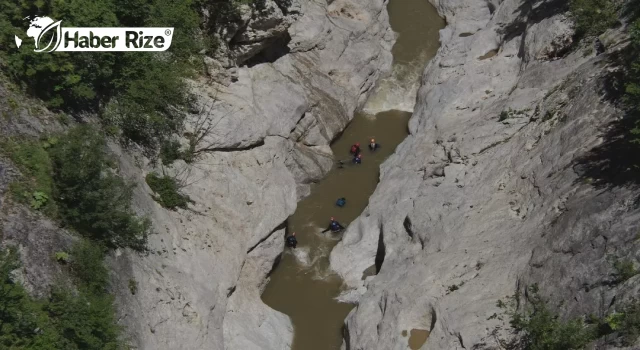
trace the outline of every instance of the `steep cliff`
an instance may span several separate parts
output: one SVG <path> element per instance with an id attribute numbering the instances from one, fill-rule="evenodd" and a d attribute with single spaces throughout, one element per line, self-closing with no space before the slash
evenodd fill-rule
<path id="1" fill-rule="evenodd" d="M 507 322 L 496 302 L 535 283 L 562 315 L 581 316 L 591 314 L 602 316 L 614 311 L 619 303 L 637 294 L 637 276 L 622 283 L 615 283 L 613 259 L 637 258 L 639 210 L 632 166 L 624 162 L 618 125 L 622 112 L 616 107 L 615 94 L 608 82 L 617 68 L 614 58 L 625 45 L 624 26 L 605 33 L 603 49 L 590 40 L 575 43 L 566 1 L 495 1 L 441 0 L 433 2 L 448 24 L 440 33 L 441 47 L 424 72 L 413 117 L 409 126 L 411 134 L 381 168 L 380 183 L 364 213 L 350 225 L 341 243 L 331 252 L 332 267 L 343 277 L 349 288 L 342 298 L 358 304 L 346 320 L 345 345 L 347 349 L 407 349 L 410 330 L 424 330 L 430 334 L 421 349 L 465 349 L 501 348 L 499 340 L 509 338 Z M 376 263 L 382 265 L 378 275 L 364 278 L 362 272 Z"/>
<path id="2" fill-rule="evenodd" d="M 292 328 L 287 317 L 265 306 L 259 298 L 266 279 L 284 245 L 284 230 L 287 218 L 295 209 L 297 200 L 305 195 L 310 183 L 318 179 L 331 168 L 333 161 L 328 145 L 350 120 L 356 108 L 363 103 L 379 77 L 390 69 L 393 32 L 389 29 L 385 1 L 359 1 L 337 0 L 330 3 L 307 1 L 294 2 L 287 12 L 294 15 L 286 20 L 271 21 L 273 26 L 292 21 L 287 29 L 287 53 L 273 61 L 251 62 L 244 66 L 222 71 L 223 63 L 207 60 L 210 77 L 192 82 L 192 87 L 197 94 L 200 111 L 190 116 L 193 126 L 198 118 L 206 117 L 213 130 L 203 138 L 201 155 L 194 164 L 176 163 L 172 168 L 156 169 L 178 177 L 186 186 L 181 190 L 193 200 L 188 210 L 169 211 L 163 208 L 151 198 L 149 189 L 144 182 L 145 172 L 155 170 L 114 145 L 112 150 L 120 155 L 122 173 L 138 181 L 134 200 L 139 212 L 149 216 L 157 233 L 149 238 L 150 253 L 144 256 L 128 251 L 119 251 L 111 258 L 121 319 L 133 344 L 142 349 L 286 349 L 292 341 Z M 230 37 L 239 38 L 250 32 L 269 31 L 255 21 L 249 20 L 246 28 Z M 246 51 L 236 44 L 232 57 L 256 51 L 245 45 Z M 135 295 L 130 294 L 126 285 L 134 279 L 138 287 Z M 251 41 L 238 39 L 237 43 Z"/>

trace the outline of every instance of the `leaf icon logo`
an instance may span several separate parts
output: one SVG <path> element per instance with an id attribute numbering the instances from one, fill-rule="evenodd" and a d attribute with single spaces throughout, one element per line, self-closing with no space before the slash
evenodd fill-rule
<path id="1" fill-rule="evenodd" d="M 35 52 L 50 52 L 55 51 L 62 41 L 62 34 L 61 21 L 54 22 L 54 20 L 46 16 L 44 17 L 36 17 L 31 20 L 29 28 L 27 31 L 27 35 L 33 38 L 35 42 Z M 44 35 L 48 33 L 51 32 L 49 41 L 46 45 L 41 42 L 46 36 Z"/>

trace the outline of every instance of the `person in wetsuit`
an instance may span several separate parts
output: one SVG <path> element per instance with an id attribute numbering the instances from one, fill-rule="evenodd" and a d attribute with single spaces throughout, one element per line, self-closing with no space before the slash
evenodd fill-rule
<path id="1" fill-rule="evenodd" d="M 343 197 L 340 198 L 336 201 L 336 205 L 339 207 L 343 207 L 346 203 L 346 199 Z"/>
<path id="2" fill-rule="evenodd" d="M 376 143 L 375 139 L 372 138 L 370 141 L 369 147 L 370 151 L 376 151 L 380 146 L 380 144 Z"/>
<path id="3" fill-rule="evenodd" d="M 292 235 L 286 237 L 286 246 L 295 249 L 297 245 L 297 240 L 295 237 L 296 233 L 294 232 L 293 231 Z"/>
<path id="4" fill-rule="evenodd" d="M 328 227 L 323 232 L 322 230 L 323 233 L 329 231 L 335 233 L 339 232 L 345 228 L 337 221 L 336 221 L 334 217 L 331 217 L 330 219 L 331 221 Z"/>
<path id="5" fill-rule="evenodd" d="M 352 161 L 353 164 L 361 164 L 362 160 L 362 156 L 363 155 L 359 154 L 355 156 Z"/>
<path id="6" fill-rule="evenodd" d="M 355 143 L 355 144 L 351 146 L 350 153 L 355 156 L 358 156 L 356 155 L 360 154 L 360 143 Z"/>

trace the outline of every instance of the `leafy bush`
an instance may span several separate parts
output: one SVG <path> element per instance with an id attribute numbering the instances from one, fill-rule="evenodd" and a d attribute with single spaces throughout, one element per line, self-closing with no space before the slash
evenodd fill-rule
<path id="1" fill-rule="evenodd" d="M 78 126 L 62 136 L 56 146 L 50 148 L 49 152 L 53 166 L 53 178 L 55 182 L 55 197 L 62 220 L 72 226 L 84 235 L 113 247 L 130 247 L 136 249 L 143 249 L 149 232 L 150 222 L 136 217 L 131 207 L 132 185 L 115 175 L 108 166 L 108 159 L 105 152 L 106 142 L 103 136 L 91 126 Z"/>
<path id="2" fill-rule="evenodd" d="M 61 251 L 62 252 L 56 252 L 55 254 L 55 260 L 61 263 L 67 263 L 69 260 L 69 254 Z"/>
<path id="3" fill-rule="evenodd" d="M 129 279 L 128 286 L 130 291 L 132 295 L 135 295 L 137 293 L 138 289 L 138 285 L 137 281 L 133 279 Z"/>
<path id="4" fill-rule="evenodd" d="M 49 198 L 44 192 L 39 191 L 35 191 L 32 195 L 31 207 L 36 210 L 37 210 L 45 206 L 46 203 L 48 202 Z"/>
<path id="5" fill-rule="evenodd" d="M 576 35 L 579 37 L 593 35 L 599 35 L 616 24 L 618 20 L 615 5 L 611 0 L 570 0 L 570 10 L 576 25 Z"/>
<path id="6" fill-rule="evenodd" d="M 97 295 L 81 292 L 76 295 L 62 287 L 55 287 L 51 293 L 50 300 L 45 304 L 44 311 L 48 314 L 55 332 L 60 339 L 54 348 L 59 349 L 75 349 L 116 350 L 120 348 L 118 338 L 120 328 L 116 322 L 113 304 L 113 298 L 107 294 Z"/>
<path id="7" fill-rule="evenodd" d="M 72 247 L 71 254 L 71 271 L 77 285 L 82 286 L 82 289 L 93 294 L 98 294 L 105 293 L 109 279 L 109 271 L 103 263 L 105 251 L 100 245 L 87 240 L 81 240 Z"/>
<path id="8" fill-rule="evenodd" d="M 91 293 L 80 284 L 78 293 L 73 293 L 59 285 L 53 288 L 49 298 L 45 300 L 37 300 L 30 297 L 22 286 L 14 281 L 12 272 L 20 267 L 17 249 L 11 248 L 0 250 L 0 297 L 3 302 L 0 311 L 0 349 L 51 349 L 121 349 L 118 339 L 120 328 L 116 322 L 112 299 L 107 293 Z M 102 255 L 94 255 L 92 259 L 101 263 Z"/>
<path id="9" fill-rule="evenodd" d="M 170 165 L 175 161 L 182 158 L 184 153 L 180 150 L 181 146 L 179 141 L 175 140 L 166 140 L 161 144 L 160 155 L 160 159 L 164 165 Z"/>
<path id="10" fill-rule="evenodd" d="M 616 274 L 617 282 L 620 283 L 625 281 L 638 274 L 638 270 L 635 267 L 633 261 L 627 259 L 622 260 L 616 260 L 614 263 L 614 269 L 616 270 Z"/>
<path id="11" fill-rule="evenodd" d="M 190 57 L 200 51 L 200 42 L 196 41 L 199 23 L 198 6 L 190 1 L 152 0 L 110 0 L 89 2 L 78 0 L 44 2 L 39 0 L 12 0 L 4 2 L 0 10 L 0 58 L 3 63 L 3 70 L 28 92 L 44 100 L 50 108 L 72 111 L 88 111 L 100 112 L 102 106 L 113 100 L 118 101 L 118 118 L 113 117 L 108 121 L 122 127 L 124 136 L 145 146 L 154 147 L 157 143 L 156 137 L 176 128 L 179 121 L 176 116 L 182 105 L 188 100 L 184 83 L 182 79 L 191 69 Z M 28 22 L 25 17 L 43 14 L 64 21 L 64 26 L 113 27 L 171 26 L 175 28 L 172 45 L 166 54 L 135 52 L 100 53 L 86 52 L 57 52 L 42 54 L 33 52 L 34 43 L 30 40 L 24 40 L 22 49 L 17 49 L 14 43 L 14 35 L 24 38 Z M 142 125 L 146 129 L 136 129 Z"/>
<path id="12" fill-rule="evenodd" d="M 186 209 L 189 202 L 189 198 L 179 192 L 180 188 L 177 182 L 177 180 L 169 176 L 165 175 L 161 177 L 154 173 L 149 173 L 145 179 L 150 188 L 158 195 L 153 198 L 164 207 L 170 209 L 182 208 Z"/>
<path id="13" fill-rule="evenodd" d="M 548 308 L 547 301 L 540 296 L 538 291 L 537 286 L 531 286 L 527 306 L 521 311 L 512 311 L 510 315 L 511 317 L 511 325 L 516 332 L 522 336 L 519 345 L 522 349 L 531 350 L 556 350 L 581 349 L 597 337 L 597 330 L 595 326 L 585 324 L 582 319 L 561 320 L 558 315 L 553 312 Z"/>
<path id="14" fill-rule="evenodd" d="M 18 142 L 11 140 L 4 143 L 2 149 L 27 177 L 11 184 L 11 192 L 20 200 L 31 205 L 32 209 L 41 210 L 52 217 L 58 218 L 84 235 L 111 246 L 143 249 L 150 226 L 149 221 L 137 218 L 130 206 L 132 185 L 115 175 L 109 166 L 111 160 L 106 155 L 106 140 L 98 130 L 86 125 L 76 127 L 57 137 L 52 137 L 42 142 L 31 140 L 25 140 Z"/>
<path id="15" fill-rule="evenodd" d="M 46 214 L 54 214 L 56 210 L 55 204 L 48 200 L 52 197 L 53 189 L 52 164 L 48 154 L 39 141 L 33 140 L 23 140 L 19 142 L 15 140 L 8 140 L 2 144 L 2 151 L 8 155 L 12 161 L 22 173 L 25 177 L 11 185 L 11 191 L 15 198 L 24 203 L 28 203 L 35 209 L 43 210 Z"/>
<path id="16" fill-rule="evenodd" d="M 617 326 L 614 330 L 618 331 L 623 338 L 624 345 L 633 345 L 640 335 L 640 302 L 636 300 L 633 300 L 624 305 L 622 312 L 616 315 Z"/>

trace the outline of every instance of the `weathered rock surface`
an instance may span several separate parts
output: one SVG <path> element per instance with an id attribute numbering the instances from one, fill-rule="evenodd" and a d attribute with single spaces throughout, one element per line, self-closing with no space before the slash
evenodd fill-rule
<path id="1" fill-rule="evenodd" d="M 113 151 L 120 155 L 121 173 L 136 180 L 135 205 L 139 212 L 150 217 L 157 233 L 149 239 L 150 253 L 144 256 L 121 250 L 111 258 L 121 322 L 125 327 L 134 346 L 145 349 L 286 349 L 292 342 L 292 327 L 288 318 L 263 304 L 260 295 L 267 276 L 284 246 L 283 229 L 286 218 L 294 212 L 298 200 L 308 193 L 310 183 L 322 177 L 333 165 L 329 143 L 348 123 L 357 107 L 363 103 L 379 76 L 390 69 L 392 59 L 390 51 L 395 36 L 389 28 L 385 2 L 381 0 L 365 1 L 338 0 L 331 3 L 308 1 L 299 1 L 299 16 L 287 29 L 289 53 L 278 60 L 229 70 L 223 79 L 199 80 L 191 84 L 198 94 L 201 113 L 192 116 L 193 133 L 199 117 L 206 116 L 206 126 L 212 126 L 197 148 L 204 150 L 193 165 L 178 164 L 168 169 L 154 169 L 177 176 L 186 186 L 181 190 L 194 201 L 188 210 L 168 211 L 152 200 L 137 158 L 113 145 Z M 232 35 L 245 43 L 281 31 L 278 14 L 274 19 L 248 20 L 253 32 L 239 31 Z M 126 286 L 132 278 L 139 284 L 136 294 L 132 295 Z M 209 63 L 214 73 L 225 67 L 225 62 Z"/>
<path id="2" fill-rule="evenodd" d="M 346 320 L 345 346 L 349 349 L 408 349 L 408 338 L 402 334 L 416 328 L 431 332 L 422 349 L 499 349 L 498 339 L 507 337 L 508 324 L 493 315 L 504 312 L 495 303 L 536 282 L 544 295 L 566 316 L 605 315 L 615 309 L 619 302 L 637 293 L 637 276 L 621 284 L 612 283 L 613 259 L 629 258 L 637 262 L 639 209 L 637 199 L 637 178 L 626 156 L 617 155 L 625 149 L 617 136 L 620 111 L 616 109 L 606 84 L 609 71 L 615 69 L 610 59 L 624 44 L 624 40 L 613 40 L 599 56 L 589 41 L 572 48 L 572 25 L 564 13 L 566 2 L 507 0 L 498 3 L 463 0 L 432 1 L 449 25 L 441 31 L 442 46 L 425 71 L 410 126 L 410 135 L 381 167 L 381 181 L 363 214 L 348 227 L 343 240 L 331 254 L 332 267 L 342 276 L 349 287 L 342 299 L 359 303 Z M 379 274 L 362 280 L 363 272 L 377 261 L 382 264 Z"/>

